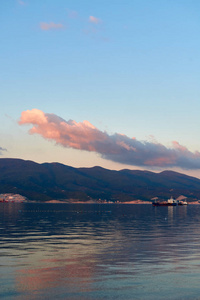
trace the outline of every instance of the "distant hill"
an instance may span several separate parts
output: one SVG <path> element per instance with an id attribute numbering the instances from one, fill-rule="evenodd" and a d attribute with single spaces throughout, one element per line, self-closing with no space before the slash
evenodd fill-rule
<path id="1" fill-rule="evenodd" d="M 188 197 L 188 200 L 200 199 L 200 179 L 196 178 L 172 171 L 165 171 L 160 173 L 156 173 L 147 171 L 131 170 L 126 170 L 116 171 L 105 169 L 100 167 L 86 168 L 75 168 L 57 163 L 47 163 L 39 164 L 32 161 L 27 161 L 19 159 L 10 159 L 0 158 L 0 193 L 17 193 L 22 195 L 31 200 L 39 200 L 44 201 L 54 199 L 78 199 L 85 201 L 92 199 L 97 199 L 117 201 L 129 201 L 138 199 L 145 200 L 149 200 L 154 197 L 159 197 L 165 199 L 170 197 L 171 195 L 176 198 L 181 195 Z"/>

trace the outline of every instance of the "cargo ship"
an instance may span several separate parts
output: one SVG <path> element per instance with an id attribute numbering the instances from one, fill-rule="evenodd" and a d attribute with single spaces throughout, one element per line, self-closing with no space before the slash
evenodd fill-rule
<path id="1" fill-rule="evenodd" d="M 155 206 L 177 206 L 179 204 L 177 200 L 173 199 L 173 197 L 172 197 L 166 201 L 158 201 L 156 200 L 152 202 L 152 205 Z"/>

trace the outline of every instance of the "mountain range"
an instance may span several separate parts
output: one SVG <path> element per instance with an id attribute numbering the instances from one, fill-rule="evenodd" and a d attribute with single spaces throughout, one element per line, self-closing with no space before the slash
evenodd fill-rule
<path id="1" fill-rule="evenodd" d="M 87 201 L 92 199 L 99 200 L 123 201 L 142 200 L 149 200 L 156 196 L 162 199 L 166 199 L 172 196 L 176 198 L 181 195 L 186 196 L 189 201 L 200 199 L 200 179 L 172 171 L 165 171 L 158 173 L 148 171 L 134 170 L 130 170 L 126 169 L 118 171 L 105 169 L 100 167 L 84 168 L 75 168 L 58 163 L 47 163 L 39 164 L 32 161 L 27 161 L 20 159 L 0 158 L 0 193 L 11 193 L 20 194 L 31 200 L 45 201 L 53 199 L 77 199 L 83 201 Z"/>

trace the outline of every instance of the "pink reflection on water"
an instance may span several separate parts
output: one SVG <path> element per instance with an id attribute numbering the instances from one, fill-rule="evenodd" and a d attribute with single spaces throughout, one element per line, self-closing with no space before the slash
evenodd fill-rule
<path id="1" fill-rule="evenodd" d="M 20 294 L 28 292 L 28 298 L 26 299 L 31 299 L 30 296 L 34 298 L 35 293 L 40 295 L 48 289 L 54 289 L 60 287 L 65 287 L 65 294 L 67 291 L 71 292 L 82 293 L 91 291 L 91 284 L 93 283 L 95 264 L 90 257 L 84 256 L 75 258 L 67 259 L 44 259 L 40 260 L 41 267 L 32 268 L 26 269 L 26 268 L 18 270 L 16 278 L 17 288 Z"/>

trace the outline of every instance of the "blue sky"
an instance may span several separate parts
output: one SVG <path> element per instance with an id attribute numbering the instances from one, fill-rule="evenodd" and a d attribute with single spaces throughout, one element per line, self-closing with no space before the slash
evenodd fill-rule
<path id="1" fill-rule="evenodd" d="M 25 1 L 10 0 L 0 2 L 1 45 L 0 52 L 1 75 L 0 80 L 1 114 L 0 127 L 0 147 L 8 151 L 1 150 L 1 157 L 15 157 L 34 160 L 39 162 L 56 161 L 76 167 L 100 165 L 107 168 L 116 169 L 128 168 L 160 170 L 170 168 L 199 177 L 199 167 L 184 167 L 180 164 L 161 165 L 124 163 L 100 152 L 94 151 L 82 150 L 46 137 L 42 133 L 29 135 L 28 131 L 34 125 L 30 123 L 22 126 L 18 124 L 22 113 L 28 110 L 37 109 L 47 114 L 53 114 L 67 120 L 78 122 L 88 121 L 100 131 L 112 136 L 116 133 L 123 134 L 130 138 L 135 137 L 138 141 L 161 144 L 169 150 L 172 146 L 172 142 L 176 141 L 192 153 L 200 150 L 199 130 L 200 88 L 199 82 L 200 64 L 200 2 L 196 0 L 180 1 L 115 0 L 105 1 L 23 0 Z"/>

